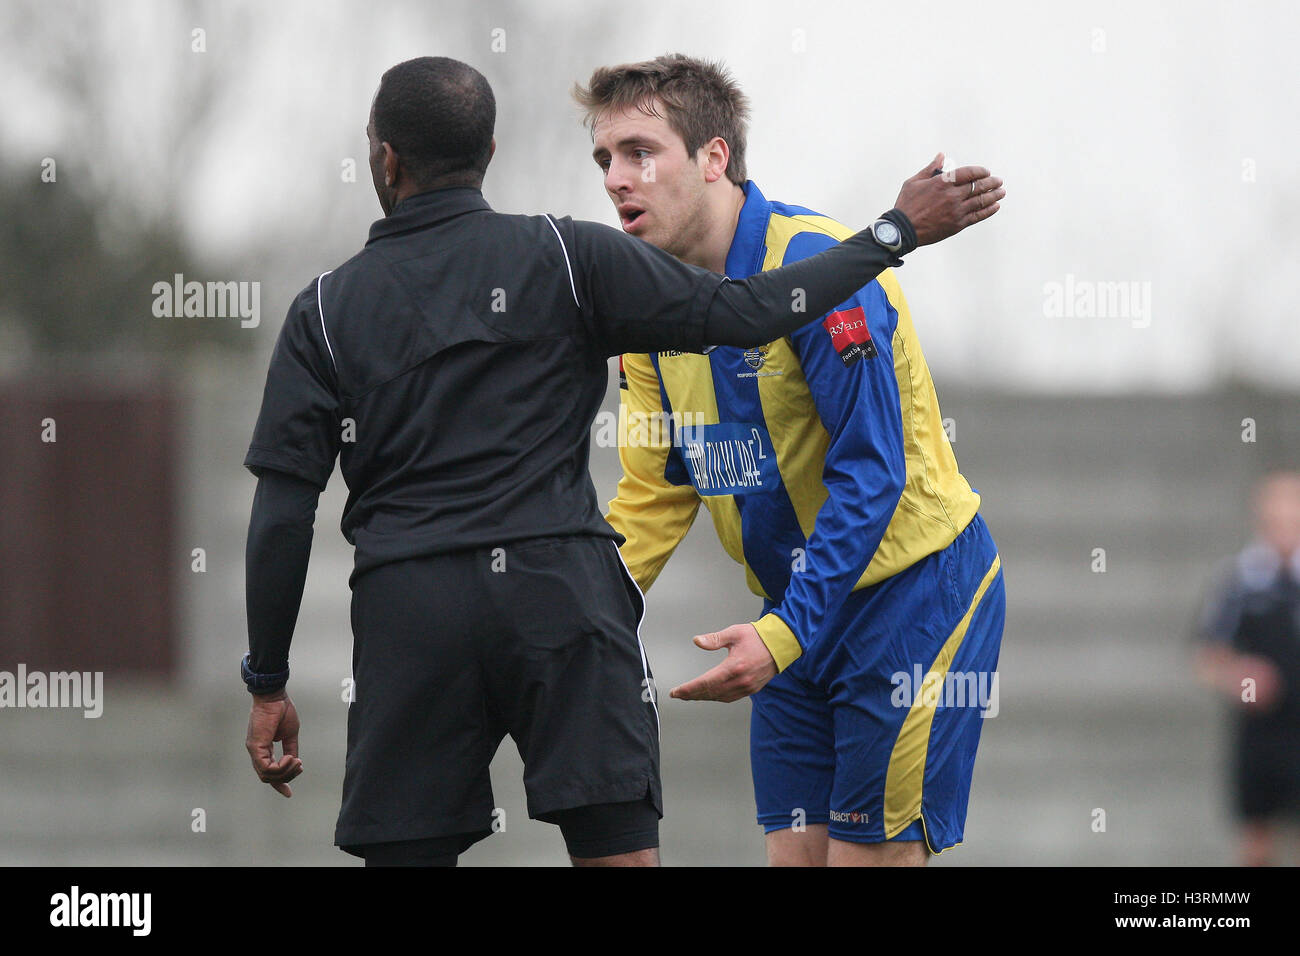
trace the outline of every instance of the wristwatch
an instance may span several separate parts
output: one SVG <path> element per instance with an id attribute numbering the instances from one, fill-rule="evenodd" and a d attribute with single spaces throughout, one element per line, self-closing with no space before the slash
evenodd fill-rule
<path id="1" fill-rule="evenodd" d="M 273 674 L 260 674 L 251 670 L 249 663 L 250 655 L 246 653 L 241 660 L 241 675 L 249 692 L 256 694 L 269 693 L 279 690 L 285 686 L 289 678 L 289 669 Z"/>
<path id="2" fill-rule="evenodd" d="M 887 219 L 881 218 L 872 223 L 868 228 L 877 244 L 893 254 L 897 254 L 903 246 L 904 240 L 901 230 L 894 223 Z"/>

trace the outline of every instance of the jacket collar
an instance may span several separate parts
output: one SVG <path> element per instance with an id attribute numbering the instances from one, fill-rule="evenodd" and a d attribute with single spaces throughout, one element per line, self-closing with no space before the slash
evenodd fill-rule
<path id="1" fill-rule="evenodd" d="M 739 215 L 735 232 L 727 257 L 725 267 L 727 276 L 734 279 L 746 278 L 760 271 L 766 252 L 766 238 L 771 212 L 771 203 L 767 201 L 753 180 L 747 180 L 743 188 L 746 198 Z"/>
<path id="2" fill-rule="evenodd" d="M 410 196 L 398 203 L 389 215 L 371 225 L 367 245 L 382 238 L 429 227 L 468 212 L 491 209 L 480 190 L 473 187 L 460 186 L 438 189 Z"/>

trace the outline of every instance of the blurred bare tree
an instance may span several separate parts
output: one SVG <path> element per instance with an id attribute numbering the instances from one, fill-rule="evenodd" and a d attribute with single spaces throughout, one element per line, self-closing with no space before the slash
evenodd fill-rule
<path id="1" fill-rule="evenodd" d="M 211 119 L 231 92 L 231 56 L 250 55 L 256 8 L 196 0 L 166 5 L 76 3 L 56 12 L 37 0 L 13 0 L 6 4 L 10 35 L 2 76 L 8 93 L 28 99 L 25 116 L 38 109 L 43 119 L 35 129 L 13 130 L 0 114 L 0 130 L 11 158 L 0 176 L 0 251 L 5 265 L 0 310 L 9 326 L 2 345 L 14 353 L 165 353 L 203 342 L 248 346 L 237 322 L 160 319 L 151 313 L 153 283 L 206 272 L 229 275 L 229 266 L 199 260 L 179 221 L 188 180 L 210 138 Z M 223 35 L 221 62 L 193 54 L 204 51 L 209 31 Z M 169 46 L 140 43 L 142 34 L 172 38 Z"/>

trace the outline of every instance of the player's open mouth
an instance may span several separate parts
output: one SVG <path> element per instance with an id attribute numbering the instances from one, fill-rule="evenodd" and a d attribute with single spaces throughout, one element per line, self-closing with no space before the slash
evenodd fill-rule
<path id="1" fill-rule="evenodd" d="M 619 211 L 621 224 L 625 231 L 632 231 L 632 227 L 637 223 L 644 214 L 644 210 L 629 207 Z"/>

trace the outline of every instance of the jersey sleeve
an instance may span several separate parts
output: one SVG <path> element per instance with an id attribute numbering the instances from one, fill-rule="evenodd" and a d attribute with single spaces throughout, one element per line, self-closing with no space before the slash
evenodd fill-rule
<path id="1" fill-rule="evenodd" d="M 606 356 L 674 349 L 697 352 L 704 348 L 704 321 L 716 288 L 726 281 L 724 277 L 680 261 L 653 246 L 602 224 L 562 219 L 559 225 L 571 231 L 574 247 L 575 293 L 579 307 Z"/>
<path id="2" fill-rule="evenodd" d="M 1202 606 L 1195 630 L 1197 638 L 1203 643 L 1231 647 L 1236 643 L 1242 618 L 1245 593 L 1236 570 L 1235 562 L 1229 560 L 1219 567 Z"/>
<path id="3" fill-rule="evenodd" d="M 288 669 L 289 651 L 300 606 L 309 561 L 319 489 L 312 483 L 272 469 L 262 469 L 255 494 L 246 541 L 246 604 L 251 671 L 262 674 L 276 674 Z"/>
<path id="4" fill-rule="evenodd" d="M 799 330 L 791 337 L 819 416 L 830 438 L 822 476 L 829 495 L 817 514 L 813 531 L 807 540 L 803 561 L 796 567 L 780 603 L 754 624 L 781 670 L 823 637 L 826 622 L 834 617 L 870 563 L 897 508 L 907 478 L 900 396 L 894 366 L 892 339 L 899 315 L 880 284 L 873 281 L 825 316 Z M 834 239 L 818 236 L 814 242 L 803 241 L 786 255 L 807 254 Z"/>
<path id="5" fill-rule="evenodd" d="M 627 354 L 619 360 L 626 387 L 620 389 L 619 452 L 622 473 L 614 500 L 610 501 L 606 520 L 625 540 L 619 551 L 642 592 L 648 591 L 695 519 L 701 502 L 692 484 L 673 484 L 665 478 L 667 461 L 672 449 L 671 437 L 665 423 L 659 381 L 648 354 Z"/>
<path id="6" fill-rule="evenodd" d="M 337 392 L 337 377 L 317 300 L 317 286 L 315 282 L 292 303 L 272 353 L 259 414 L 244 465 L 258 477 L 268 468 L 306 480 L 321 490 L 326 486 L 340 447 L 340 402 Z"/>
<path id="7" fill-rule="evenodd" d="M 807 314 L 825 311 L 891 266 L 903 265 L 896 254 L 877 244 L 865 229 L 840 243 L 830 242 L 814 254 L 792 258 L 781 268 L 734 280 L 683 262 L 649 244 L 597 223 L 561 220 L 574 238 L 576 262 L 569 261 L 579 306 L 608 355 L 676 349 L 701 353 L 710 346 L 725 345 L 753 347 L 798 330 Z M 907 237 L 903 249 L 914 248 L 915 234 L 905 216 L 895 209 L 886 213 Z"/>

